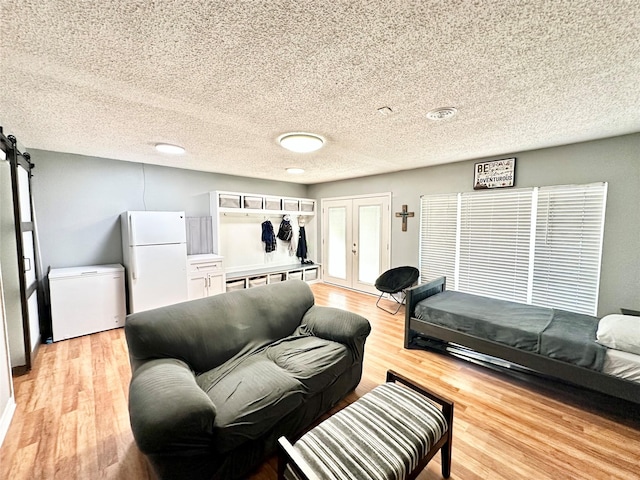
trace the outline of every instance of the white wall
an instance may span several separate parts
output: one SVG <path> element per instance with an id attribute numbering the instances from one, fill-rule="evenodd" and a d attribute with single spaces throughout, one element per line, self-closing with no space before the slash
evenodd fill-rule
<path id="1" fill-rule="evenodd" d="M 294 251 L 292 256 L 288 250 L 290 243 L 277 240 L 277 249 L 273 252 L 266 254 L 261 238 L 262 228 L 262 221 L 269 220 L 272 224 L 276 235 L 282 220 L 282 215 L 257 215 L 253 214 L 248 216 L 229 214 L 220 218 L 220 242 L 221 254 L 225 255 L 225 268 L 229 271 L 240 271 L 255 268 L 299 263 Z M 292 215 L 290 222 L 295 240 L 299 235 L 299 229 L 296 216 Z M 310 258 L 315 258 L 315 245 L 308 245 Z M 308 221 L 305 227 L 306 232 L 314 228 L 315 221 Z"/>
<path id="2" fill-rule="evenodd" d="M 516 156 L 516 187 L 587 183 L 605 181 L 609 183 L 607 203 L 598 314 L 603 315 L 609 313 L 619 313 L 620 306 L 640 310 L 640 186 L 640 134 L 624 136 L 583 143 L 519 153 L 508 152 L 500 156 L 394 173 L 315 185 L 310 187 L 308 196 L 317 199 L 340 196 L 365 194 L 383 191 L 393 191 L 392 212 L 399 212 L 403 204 L 416 213 L 416 217 L 408 219 L 408 232 L 401 232 L 401 219 L 392 217 L 392 266 L 407 265 L 418 265 L 420 195 L 472 191 L 474 162 Z"/>
<path id="3" fill-rule="evenodd" d="M 0 265 L 0 447 L 2 444 L 10 424 L 15 408 L 15 404 L 11 373 L 11 367 L 9 353 L 9 347 L 7 339 L 6 318 L 4 304 L 4 295 L 2 285 L 2 271 Z"/>

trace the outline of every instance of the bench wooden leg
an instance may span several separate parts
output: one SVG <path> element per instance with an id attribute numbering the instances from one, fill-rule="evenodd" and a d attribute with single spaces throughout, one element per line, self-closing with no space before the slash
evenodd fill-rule
<path id="1" fill-rule="evenodd" d="M 451 469 L 452 444 L 450 437 L 441 450 L 441 463 L 442 475 L 445 479 L 450 477 Z"/>
<path id="2" fill-rule="evenodd" d="M 448 399 L 416 383 L 392 370 L 388 370 L 386 380 L 388 382 L 399 382 L 418 392 L 440 405 L 448 426 L 445 443 L 440 447 L 441 455 L 441 462 L 442 474 L 444 478 L 450 478 L 451 469 L 453 430 L 453 423 L 454 403 Z M 419 472 L 428 462 L 433 455 L 431 452 L 425 459 L 424 465 L 415 471 L 416 477 Z"/>
<path id="3" fill-rule="evenodd" d="M 453 432 L 453 425 L 454 405 L 452 401 L 451 403 L 443 405 L 443 412 L 448 424 L 447 439 L 441 450 L 441 460 L 442 474 L 444 478 L 449 478 L 451 471 L 452 450 Z"/>

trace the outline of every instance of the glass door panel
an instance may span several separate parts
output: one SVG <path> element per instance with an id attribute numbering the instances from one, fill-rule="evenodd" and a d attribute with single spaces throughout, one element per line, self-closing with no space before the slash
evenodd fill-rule
<path id="1" fill-rule="evenodd" d="M 328 226 L 329 230 L 328 265 L 328 274 L 333 277 L 347 279 L 347 267 L 346 216 L 346 207 L 332 207 L 328 209 L 328 216 L 329 222 Z"/>
<path id="2" fill-rule="evenodd" d="M 35 263 L 33 232 L 31 231 L 26 231 L 22 233 L 23 241 L 23 258 L 24 263 L 23 268 L 27 287 L 31 287 L 36 282 Z"/>
<path id="3" fill-rule="evenodd" d="M 19 165 L 17 171 L 18 171 L 19 193 L 19 202 L 21 218 L 21 222 L 30 222 L 31 220 L 30 189 L 29 174 L 25 168 Z"/>
<path id="4" fill-rule="evenodd" d="M 328 282 L 343 286 L 350 286 L 351 282 L 351 258 L 352 253 L 351 244 L 351 206 L 342 201 L 331 201 L 324 204 L 323 219 L 323 223 L 325 230 L 323 238 L 323 252 L 324 262 L 326 266 L 324 274 L 325 278 Z"/>
<path id="5" fill-rule="evenodd" d="M 380 274 L 380 252 L 381 240 L 380 236 L 381 218 L 381 209 L 379 205 L 374 205 L 370 206 L 360 206 L 358 210 L 358 242 L 359 246 L 358 263 L 358 271 L 357 278 L 359 282 L 365 283 L 373 285 Z"/>

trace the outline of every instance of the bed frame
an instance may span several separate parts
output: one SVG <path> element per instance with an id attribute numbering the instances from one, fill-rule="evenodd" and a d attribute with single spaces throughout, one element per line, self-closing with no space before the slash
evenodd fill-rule
<path id="1" fill-rule="evenodd" d="M 416 304 L 424 299 L 442 292 L 446 290 L 446 279 L 442 277 L 431 282 L 407 290 L 406 295 L 405 333 L 404 344 L 405 348 L 425 348 L 445 351 L 470 360 L 480 360 L 479 363 L 491 362 L 494 368 L 525 371 L 597 391 L 638 404 L 640 404 L 640 384 L 609 375 L 593 370 L 557 360 L 540 354 L 522 350 L 427 322 L 413 317 Z"/>

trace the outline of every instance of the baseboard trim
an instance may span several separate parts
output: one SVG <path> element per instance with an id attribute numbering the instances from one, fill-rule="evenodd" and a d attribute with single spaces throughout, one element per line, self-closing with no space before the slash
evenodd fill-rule
<path id="1" fill-rule="evenodd" d="M 27 374 L 28 372 L 26 365 L 20 365 L 22 366 L 18 366 L 12 367 L 12 376 L 15 377 L 21 376 Z"/>
<path id="2" fill-rule="evenodd" d="M 14 397 L 10 397 L 0 419 L 0 448 L 2 445 L 4 440 L 7 433 L 16 408 L 16 405 Z"/>

